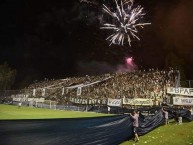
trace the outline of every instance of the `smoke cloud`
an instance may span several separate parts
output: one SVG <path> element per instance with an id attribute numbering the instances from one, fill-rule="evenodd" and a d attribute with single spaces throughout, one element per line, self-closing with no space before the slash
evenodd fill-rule
<path id="1" fill-rule="evenodd" d="M 125 64 L 112 65 L 107 63 L 108 62 L 97 62 L 99 61 L 86 62 L 80 61 L 82 62 L 78 62 L 77 66 L 77 70 L 80 76 L 81 75 L 99 75 L 107 73 L 119 73 L 128 72 L 132 72 L 138 69 L 137 65 L 133 62 L 130 64 L 125 63 Z"/>

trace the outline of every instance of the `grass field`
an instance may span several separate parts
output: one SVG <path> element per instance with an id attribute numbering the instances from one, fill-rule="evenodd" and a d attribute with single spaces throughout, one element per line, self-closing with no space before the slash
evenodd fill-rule
<path id="1" fill-rule="evenodd" d="M 181 125 L 175 125 L 174 120 L 170 120 L 171 123 L 169 125 L 165 126 L 161 126 L 157 128 L 143 136 L 140 136 L 140 141 L 137 143 L 131 140 L 123 143 L 120 145 L 193 145 L 193 122 L 185 122 Z"/>
<path id="2" fill-rule="evenodd" d="M 124 142 L 120 145 L 193 145 L 193 121 L 191 122 L 185 122 L 184 121 L 182 125 L 175 125 L 174 121 L 170 119 L 170 124 L 166 126 L 161 126 L 157 128 L 143 136 L 140 136 L 140 142 L 136 143 L 132 140 Z M 86 112 L 82 112 L 53 110 L 47 109 L 34 108 L 24 107 L 18 108 L 17 106 L 7 105 L 0 105 L 0 120 L 4 120 L 19 119 L 39 119 L 60 118 L 72 118 L 93 117 L 106 116 L 109 114 L 105 114 Z"/>
<path id="3" fill-rule="evenodd" d="M 91 117 L 108 116 L 108 114 L 95 113 L 91 112 L 83 112 L 73 111 L 55 110 L 48 109 L 36 108 L 24 107 L 18 108 L 18 106 L 8 105 L 4 105 L 0 104 L 0 120 L 4 120 L 19 119 L 42 119 L 59 118 L 74 118 Z"/>

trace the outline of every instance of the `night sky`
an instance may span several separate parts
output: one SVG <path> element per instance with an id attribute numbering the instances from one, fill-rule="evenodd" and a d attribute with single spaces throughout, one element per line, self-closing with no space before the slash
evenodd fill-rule
<path id="1" fill-rule="evenodd" d="M 104 2 L 109 6 L 112 2 L 109 0 L 93 0 L 96 4 L 81 3 L 77 0 L 25 0 L 0 0 L 0 64 L 6 62 L 13 68 L 17 69 L 16 85 L 21 86 L 36 80 L 42 80 L 45 78 L 54 79 L 76 76 L 87 75 L 93 75 L 110 72 L 114 71 L 117 65 L 124 64 L 124 58 L 132 56 L 136 65 L 141 69 L 155 68 L 162 69 L 166 68 L 166 61 L 169 56 L 173 56 L 182 64 L 188 79 L 193 79 L 193 0 L 136 0 L 134 4 L 143 6 L 146 13 L 144 20 L 146 22 L 151 22 L 152 24 L 140 30 L 138 35 L 142 41 L 134 40 L 131 44 L 131 48 L 126 42 L 124 46 L 113 45 L 109 46 L 109 42 L 105 40 L 111 31 L 100 30 L 102 11 L 102 3 Z"/>

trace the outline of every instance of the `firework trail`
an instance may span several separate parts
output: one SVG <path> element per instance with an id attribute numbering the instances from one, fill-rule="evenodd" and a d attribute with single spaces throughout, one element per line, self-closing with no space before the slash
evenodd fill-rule
<path id="1" fill-rule="evenodd" d="M 123 0 L 125 1 L 120 0 L 120 5 L 119 5 L 117 0 L 115 0 L 116 5 L 116 9 L 115 12 L 111 11 L 104 3 L 103 6 L 103 10 L 113 18 L 114 22 L 112 23 L 105 23 L 103 27 L 100 28 L 103 29 L 113 30 L 114 33 L 105 39 L 111 41 L 110 45 L 113 44 L 123 45 L 125 39 L 127 39 L 128 42 L 131 47 L 131 37 L 133 37 L 133 39 L 137 39 L 139 40 L 141 39 L 137 36 L 138 30 L 136 29 L 140 27 L 143 28 L 143 26 L 151 24 L 152 23 L 145 23 L 141 22 L 143 17 L 145 14 L 143 11 L 143 6 L 142 8 L 139 4 L 136 8 L 133 8 L 133 0 Z"/>

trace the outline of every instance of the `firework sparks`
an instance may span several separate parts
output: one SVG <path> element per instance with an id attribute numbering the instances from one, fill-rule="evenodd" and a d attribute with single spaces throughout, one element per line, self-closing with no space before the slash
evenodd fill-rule
<path id="1" fill-rule="evenodd" d="M 143 28 L 143 26 L 151 24 L 152 23 L 142 23 L 141 21 L 143 17 L 145 14 L 143 11 L 143 6 L 142 8 L 139 4 L 136 8 L 133 8 L 133 0 L 123 0 L 125 1 L 120 0 L 120 5 L 119 5 L 117 0 L 115 0 L 116 5 L 116 9 L 115 12 L 111 11 L 107 6 L 103 4 L 103 10 L 113 18 L 114 22 L 115 23 L 109 24 L 111 23 L 105 23 L 103 27 L 100 28 L 102 29 L 106 29 L 113 30 L 114 33 L 105 39 L 111 41 L 110 45 L 113 44 L 123 45 L 125 39 L 127 39 L 128 42 L 131 47 L 131 38 L 140 40 L 141 39 L 137 36 L 138 30 L 136 29 L 140 27 Z"/>

